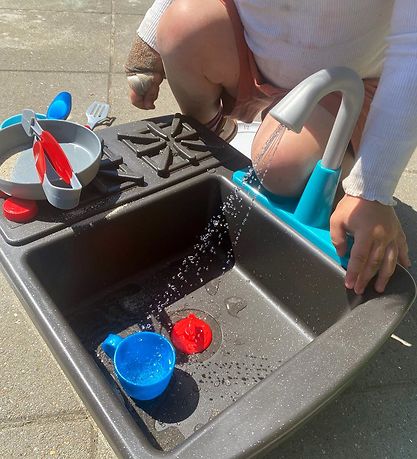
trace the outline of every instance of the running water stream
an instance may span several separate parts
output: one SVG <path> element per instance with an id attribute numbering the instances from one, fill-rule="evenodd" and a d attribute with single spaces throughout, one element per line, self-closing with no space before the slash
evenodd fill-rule
<path id="1" fill-rule="evenodd" d="M 236 186 L 225 199 L 217 215 L 212 216 L 196 244 L 194 245 L 192 253 L 183 259 L 178 271 L 172 278 L 163 294 L 156 298 L 148 318 L 153 315 L 158 316 L 186 286 L 190 287 L 194 286 L 188 278 L 197 278 L 200 287 L 203 283 L 203 274 L 209 270 L 209 265 L 213 260 L 226 235 L 230 236 L 231 248 L 227 250 L 225 264 L 222 268 L 222 276 L 233 260 L 233 248 L 238 244 L 244 227 L 249 217 L 255 201 L 255 196 L 253 196 L 239 227 L 232 235 L 225 216 L 236 218 L 244 205 L 242 190 Z M 273 133 L 264 146 L 256 162 L 248 170 L 242 182 L 250 184 L 257 180 L 256 190 L 259 191 L 270 166 L 275 153 L 284 133 L 286 128 L 280 125 Z M 211 296 L 216 295 L 221 282 L 221 277 L 208 282 L 205 286 L 207 293 Z M 232 315 L 237 316 L 238 312 L 246 306 L 240 307 L 232 307 Z"/>

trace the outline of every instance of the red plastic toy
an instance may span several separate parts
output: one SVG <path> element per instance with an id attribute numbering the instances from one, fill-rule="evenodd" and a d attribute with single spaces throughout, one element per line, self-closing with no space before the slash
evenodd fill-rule
<path id="1" fill-rule="evenodd" d="M 9 197 L 4 201 L 3 206 L 3 213 L 6 218 L 11 221 L 21 223 L 25 223 L 35 218 L 38 212 L 38 207 L 36 201 L 19 199 L 17 198 Z"/>
<path id="2" fill-rule="evenodd" d="M 210 344 L 212 340 L 212 332 L 210 326 L 204 321 L 198 318 L 193 314 L 189 314 L 187 317 L 176 322 L 171 333 L 171 339 L 173 344 L 177 349 L 186 354 L 191 354 L 203 352 Z"/>

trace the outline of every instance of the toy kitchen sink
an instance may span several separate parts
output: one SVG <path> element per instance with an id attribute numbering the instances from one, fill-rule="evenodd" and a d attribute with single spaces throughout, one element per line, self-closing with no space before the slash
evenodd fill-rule
<path id="1" fill-rule="evenodd" d="M 254 457 L 277 445 L 345 387 L 393 332 L 414 299 L 415 285 L 408 272 L 399 265 L 384 295 L 377 295 L 370 286 L 360 298 L 344 288 L 343 269 L 267 209 L 236 187 L 232 180 L 233 173 L 250 165 L 246 157 L 191 120 L 178 115 L 156 118 L 100 130 L 103 145 L 102 172 L 83 190 L 79 208 L 64 212 L 41 202 L 37 219 L 24 225 L 0 219 L 0 256 L 5 271 L 30 316 L 116 453 L 125 458 L 210 458 Z M 125 336 L 140 330 L 152 330 L 168 336 L 174 323 L 192 313 L 209 323 L 213 336 L 210 346 L 201 353 L 188 356 L 178 351 L 176 369 L 166 392 L 152 401 L 136 402 L 127 396 L 114 376 L 112 364 L 100 346 L 110 332 Z"/>

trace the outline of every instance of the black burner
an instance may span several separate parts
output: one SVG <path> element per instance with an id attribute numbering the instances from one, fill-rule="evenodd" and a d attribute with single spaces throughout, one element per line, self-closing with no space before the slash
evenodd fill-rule
<path id="1" fill-rule="evenodd" d="M 143 174 L 133 172 L 125 163 L 122 156 L 112 151 L 104 144 L 102 153 L 102 157 L 99 171 L 92 183 L 101 194 L 106 195 L 121 191 L 135 184 L 139 186 L 144 186 L 145 183 Z"/>
<path id="2" fill-rule="evenodd" d="M 39 212 L 36 219 L 25 224 L 21 224 L 8 221 L 4 218 L 0 218 L 0 234 L 10 245 L 24 245 L 68 226 L 72 226 L 81 221 L 119 206 L 145 197 L 204 173 L 208 170 L 212 171 L 221 165 L 231 170 L 241 169 L 247 166 L 247 160 L 212 132 L 194 120 L 179 114 L 175 114 L 126 124 L 103 129 L 97 132 L 102 141 L 103 148 L 100 167 L 97 175 L 92 182 L 83 188 L 79 205 L 74 209 L 64 211 L 53 207 L 46 201 L 38 201 Z"/>
<path id="3" fill-rule="evenodd" d="M 200 139 L 198 132 L 188 123 L 183 119 L 182 115 L 176 114 L 171 122 L 159 122 L 147 121 L 146 127 L 133 134 L 125 134 L 119 133 L 118 138 L 130 148 L 143 160 L 155 170 L 160 177 L 169 177 L 171 173 L 189 166 L 198 166 L 201 161 L 211 156 L 213 151 L 220 147 L 216 145 L 208 145 Z"/>

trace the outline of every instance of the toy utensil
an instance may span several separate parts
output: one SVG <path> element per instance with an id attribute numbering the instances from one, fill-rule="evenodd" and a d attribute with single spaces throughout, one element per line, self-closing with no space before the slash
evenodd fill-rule
<path id="1" fill-rule="evenodd" d="M 60 119 L 64 120 L 67 119 L 71 111 L 72 105 L 72 98 L 70 93 L 66 91 L 58 93 L 52 101 L 47 110 L 46 117 L 49 119 Z"/>
<path id="2" fill-rule="evenodd" d="M 88 108 L 86 112 L 87 119 L 87 123 L 86 127 L 93 129 L 100 122 L 106 119 L 110 108 L 109 104 L 94 101 Z"/>
<path id="3" fill-rule="evenodd" d="M 44 191 L 48 201 L 57 208 L 64 209 L 71 209 L 78 205 L 82 187 L 70 164 L 66 155 L 61 146 L 50 132 L 43 130 L 37 121 L 33 110 L 25 109 L 22 113 L 22 126 L 27 134 L 34 137 L 33 151 L 35 160 L 35 165 Z M 56 185 L 51 182 L 56 181 L 60 178 L 64 182 Z"/>

